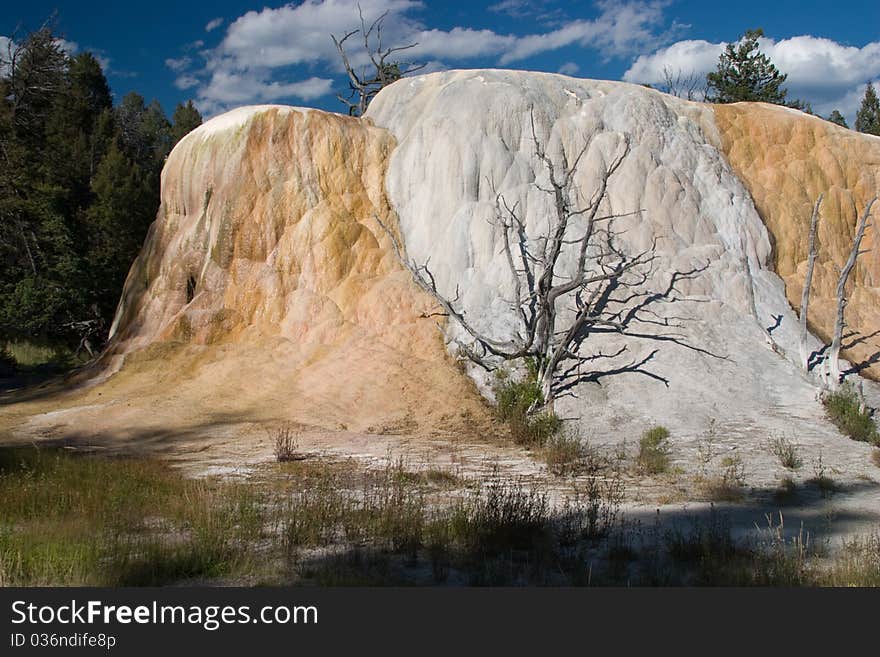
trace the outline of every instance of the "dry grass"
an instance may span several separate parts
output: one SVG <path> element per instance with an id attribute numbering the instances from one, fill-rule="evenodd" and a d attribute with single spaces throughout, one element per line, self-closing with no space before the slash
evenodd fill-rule
<path id="1" fill-rule="evenodd" d="M 782 435 L 777 435 L 770 438 L 768 442 L 769 451 L 778 458 L 781 465 L 787 469 L 793 470 L 797 470 L 803 465 L 803 461 L 799 455 L 798 446 Z"/>
<path id="2" fill-rule="evenodd" d="M 541 455 L 551 473 L 557 476 L 575 475 L 585 469 L 589 448 L 582 440 L 580 434 L 574 431 L 564 431 L 549 438 L 542 449 Z"/>
<path id="3" fill-rule="evenodd" d="M 728 521 L 719 512 L 683 528 L 644 530 L 625 526 L 619 515 L 624 492 L 621 461 L 587 448 L 579 476 L 561 507 L 553 510 L 545 493 L 518 480 L 504 480 L 496 471 L 483 481 L 471 481 L 442 469 L 412 470 L 400 459 L 378 469 L 366 469 L 352 461 L 322 462 L 317 459 L 267 464 L 260 475 L 247 483 L 186 479 L 163 463 L 147 460 L 111 459 L 56 450 L 0 450 L 0 492 L 4 513 L 0 523 L 0 585 L 157 585 L 189 582 L 329 585 L 450 584 L 685 585 L 877 585 L 880 580 L 880 538 L 876 535 L 849 540 L 836 558 L 825 562 L 803 534 L 786 538 L 782 518 L 769 520 L 756 539 L 733 540 Z M 729 480 L 737 484 L 742 468 L 734 458 L 725 465 Z"/>
<path id="4" fill-rule="evenodd" d="M 645 431 L 640 438 L 637 462 L 642 472 L 649 474 L 659 474 L 665 472 L 669 469 L 669 457 L 671 450 L 668 439 L 670 434 L 666 427 L 656 426 Z"/>
<path id="5" fill-rule="evenodd" d="M 298 453 L 299 447 L 299 432 L 295 430 L 291 424 L 287 423 L 276 428 L 270 433 L 273 443 L 274 448 L 273 453 L 277 462 L 288 462 L 302 459 L 303 457 Z"/>
<path id="6" fill-rule="evenodd" d="M 704 497 L 708 500 L 714 502 L 741 502 L 744 496 L 746 479 L 744 463 L 739 455 L 730 455 L 723 458 L 720 463 L 722 469 L 720 473 L 705 477 L 701 476 L 697 478 L 696 482 Z"/>

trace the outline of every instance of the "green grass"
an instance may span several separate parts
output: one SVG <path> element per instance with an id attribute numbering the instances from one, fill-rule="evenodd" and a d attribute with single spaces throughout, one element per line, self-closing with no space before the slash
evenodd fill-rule
<path id="1" fill-rule="evenodd" d="M 502 421 L 508 424 L 512 438 L 516 444 L 531 447 L 541 447 L 561 428 L 561 422 L 554 412 L 541 409 L 545 402 L 540 386 L 537 381 L 537 373 L 533 363 L 527 359 L 527 375 L 520 380 L 513 380 L 505 370 L 498 370 L 494 388 L 496 400 L 495 415 Z"/>
<path id="2" fill-rule="evenodd" d="M 655 426 L 645 431 L 642 435 L 639 442 L 639 450 L 637 460 L 640 469 L 647 474 L 658 474 L 668 471 L 670 463 L 669 455 L 671 451 L 668 438 L 670 433 L 664 426 Z"/>
<path id="3" fill-rule="evenodd" d="M 253 491 L 243 486 L 222 485 L 222 491 L 209 482 L 186 480 L 156 461 L 113 459 L 74 455 L 59 449 L 0 449 L 0 497 L 3 501 L 3 518 L 0 522 L 0 585 L 142 585 L 161 584 L 184 579 L 221 577 L 232 573 L 249 558 L 240 541 L 252 539 L 262 526 L 261 511 Z"/>
<path id="4" fill-rule="evenodd" d="M 825 396 L 823 402 L 828 417 L 843 434 L 855 440 L 875 444 L 880 443 L 880 436 L 869 409 L 864 408 L 858 391 L 852 385 L 844 385 L 837 390 Z"/>

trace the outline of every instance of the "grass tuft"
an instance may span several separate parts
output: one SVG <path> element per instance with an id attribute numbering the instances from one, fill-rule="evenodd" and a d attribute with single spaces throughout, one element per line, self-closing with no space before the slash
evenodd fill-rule
<path id="1" fill-rule="evenodd" d="M 548 439 L 558 432 L 562 423 L 553 411 L 539 410 L 545 402 L 540 386 L 537 381 L 537 372 L 533 362 L 527 359 L 527 375 L 520 380 L 515 380 L 510 377 L 509 373 L 503 370 L 498 370 L 494 389 L 496 400 L 495 412 L 497 417 L 508 424 L 512 438 L 516 444 L 531 447 L 542 447 Z"/>
<path id="2" fill-rule="evenodd" d="M 550 472 L 557 476 L 575 475 L 585 469 L 588 449 L 577 432 L 573 431 L 565 431 L 552 436 L 546 441 L 542 453 L 543 459 L 547 465 Z"/>
<path id="3" fill-rule="evenodd" d="M 647 474 L 658 474 L 668 471 L 670 462 L 669 457 L 671 450 L 668 440 L 670 433 L 664 426 L 656 426 L 645 431 L 642 435 L 639 442 L 639 450 L 637 460 L 640 469 Z"/>
<path id="4" fill-rule="evenodd" d="M 781 434 L 769 438 L 769 449 L 771 453 L 777 457 L 783 467 L 792 470 L 797 470 L 803 465 L 803 461 L 800 456 L 798 450 L 798 446 Z"/>

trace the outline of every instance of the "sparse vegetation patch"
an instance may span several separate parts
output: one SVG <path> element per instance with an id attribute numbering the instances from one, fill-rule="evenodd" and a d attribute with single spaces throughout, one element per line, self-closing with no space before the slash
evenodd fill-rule
<path id="1" fill-rule="evenodd" d="M 880 434 L 873 419 L 873 411 L 865 406 L 864 401 L 856 388 L 850 385 L 843 385 L 837 390 L 826 395 L 822 400 L 829 418 L 841 432 L 854 440 L 876 444 L 880 441 Z"/>
<path id="2" fill-rule="evenodd" d="M 669 430 L 662 426 L 656 426 L 645 431 L 639 442 L 638 464 L 641 470 L 648 474 L 657 474 L 665 472 L 669 469 L 669 457 L 671 449 L 669 442 Z"/>
<path id="3" fill-rule="evenodd" d="M 516 380 L 505 370 L 498 370 L 495 384 L 496 410 L 497 417 L 508 424 L 512 438 L 517 444 L 529 447 L 540 447 L 560 429 L 561 421 L 552 411 L 541 410 L 545 402 L 537 378 L 537 370 L 532 361 L 526 360 L 527 372 L 522 379 Z"/>
<path id="4" fill-rule="evenodd" d="M 793 470 L 797 470 L 804 464 L 799 454 L 798 446 L 781 434 L 769 438 L 769 448 L 771 453 L 777 457 L 781 465 L 787 469 Z"/>

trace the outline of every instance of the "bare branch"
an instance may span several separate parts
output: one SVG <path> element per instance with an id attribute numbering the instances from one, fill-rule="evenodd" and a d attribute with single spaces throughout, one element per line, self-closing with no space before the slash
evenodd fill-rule
<path id="1" fill-rule="evenodd" d="M 841 348 L 842 336 L 845 325 L 845 310 L 848 300 L 846 296 L 846 284 L 860 254 L 860 245 L 868 226 L 868 222 L 874 203 L 879 199 L 875 196 L 866 206 L 857 226 L 851 251 L 844 267 L 840 273 L 836 290 L 837 300 L 837 316 L 833 338 L 825 358 L 826 366 L 826 383 L 833 387 L 840 383 L 839 354 Z"/>
<path id="2" fill-rule="evenodd" d="M 800 321 L 800 355 L 804 369 L 808 372 L 809 364 L 809 351 L 807 345 L 808 328 L 807 330 L 809 300 L 817 251 L 816 246 L 816 236 L 819 218 L 819 210 L 824 197 L 821 193 L 815 203 L 811 219 L 808 246 L 808 261 L 802 296 L 799 321 Z"/>
<path id="3" fill-rule="evenodd" d="M 361 7 L 358 5 L 360 28 L 347 32 L 340 40 L 331 34 L 331 38 L 341 57 L 349 79 L 350 98 L 357 98 L 357 103 L 345 99 L 340 95 L 336 96 L 349 108 L 349 115 L 362 116 L 372 99 L 385 87 L 404 76 L 424 68 L 425 64 L 414 64 L 410 62 L 390 61 L 389 58 L 396 53 L 412 49 L 419 44 L 415 43 L 384 48 L 382 38 L 383 22 L 389 13 L 388 9 L 367 26 Z M 352 66 L 344 47 L 345 41 L 357 34 L 361 34 L 364 50 L 368 55 L 373 71 L 365 70 L 358 74 Z"/>

